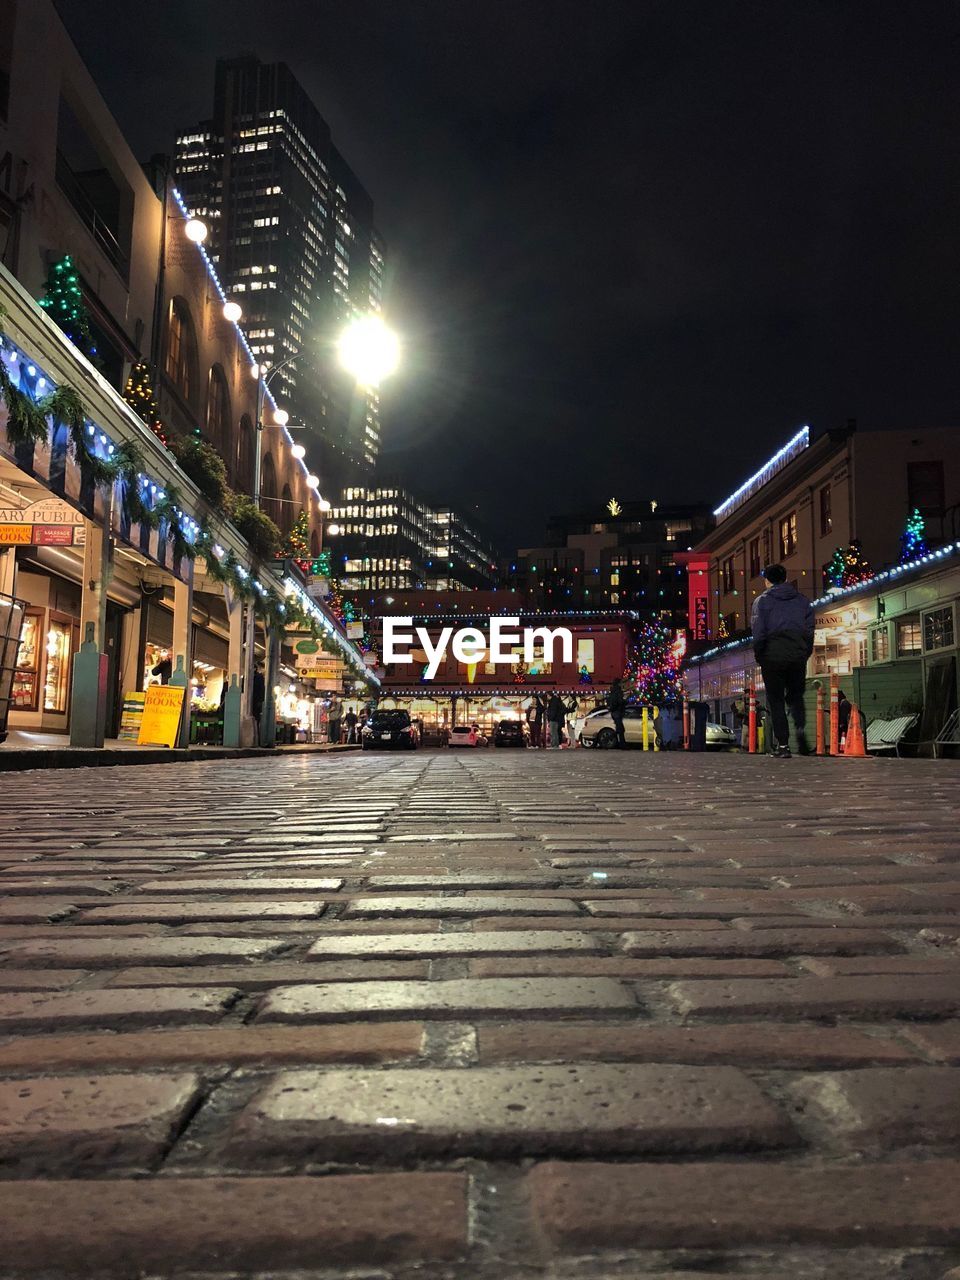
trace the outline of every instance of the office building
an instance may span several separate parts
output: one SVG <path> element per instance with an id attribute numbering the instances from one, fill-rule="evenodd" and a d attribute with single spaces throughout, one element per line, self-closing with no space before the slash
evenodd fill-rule
<path id="1" fill-rule="evenodd" d="M 178 136 L 176 162 L 178 184 L 189 207 L 210 226 L 209 248 L 228 293 L 244 308 L 244 325 L 255 355 L 265 366 L 276 366 L 299 353 L 296 360 L 277 373 L 271 387 L 293 422 L 307 427 L 304 440 L 325 492 L 333 491 L 374 467 L 381 447 L 378 392 L 360 388 L 336 363 L 336 339 L 351 319 L 381 310 L 385 250 L 373 222 L 373 202 L 332 142 L 329 126 L 285 63 L 266 65 L 253 55 L 217 62 L 212 117 Z"/>

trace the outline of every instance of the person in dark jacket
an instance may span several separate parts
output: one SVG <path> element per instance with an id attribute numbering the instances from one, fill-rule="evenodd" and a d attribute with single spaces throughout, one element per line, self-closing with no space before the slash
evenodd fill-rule
<path id="1" fill-rule="evenodd" d="M 543 729 L 545 709 L 544 699 L 537 693 L 529 710 L 531 718 L 530 723 L 532 745 L 536 748 L 543 747 Z"/>
<path id="2" fill-rule="evenodd" d="M 553 693 L 549 701 L 546 712 L 546 718 L 549 728 L 549 748 L 560 748 L 561 733 L 566 711 L 563 701 L 557 693 Z"/>
<path id="3" fill-rule="evenodd" d="M 620 678 L 615 678 L 612 683 L 608 697 L 607 704 L 616 733 L 618 748 L 625 749 L 626 745 L 624 722 L 625 699 Z"/>
<path id="4" fill-rule="evenodd" d="M 810 754 L 805 735 L 804 693 L 807 662 L 813 650 L 815 621 L 812 603 L 786 580 L 786 570 L 780 565 L 773 565 L 764 570 L 764 578 L 772 585 L 754 601 L 752 613 L 753 648 L 763 677 L 776 745 L 773 754 L 780 758 L 790 758 L 787 707 L 793 719 L 800 755 Z"/>

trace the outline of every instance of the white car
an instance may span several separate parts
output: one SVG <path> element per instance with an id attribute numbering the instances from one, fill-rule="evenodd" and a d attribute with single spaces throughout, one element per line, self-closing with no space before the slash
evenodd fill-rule
<path id="1" fill-rule="evenodd" d="M 480 732 L 477 725 L 459 725 L 452 728 L 449 735 L 448 747 L 481 747 L 487 745 L 487 740 Z"/>
<path id="2" fill-rule="evenodd" d="M 584 746 L 594 746 L 604 749 L 617 747 L 616 730 L 610 712 L 606 709 L 601 709 L 586 716 L 579 739 Z M 642 747 L 642 708 L 628 705 L 624 710 L 624 732 L 627 745 Z M 706 726 L 706 748 L 726 748 L 739 745 L 736 735 L 726 726 L 709 721 Z M 648 743 L 651 750 L 654 745 L 655 728 L 652 718 L 648 718 Z M 663 747 L 662 739 L 657 733 L 657 745 Z"/>

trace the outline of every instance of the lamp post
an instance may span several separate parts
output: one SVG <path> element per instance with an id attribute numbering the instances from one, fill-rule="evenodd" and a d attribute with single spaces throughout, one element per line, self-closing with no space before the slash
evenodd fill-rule
<path id="1" fill-rule="evenodd" d="M 273 378 L 283 369 L 297 359 L 300 354 L 299 350 L 264 373 L 258 367 L 257 372 L 258 383 L 257 393 L 256 428 L 254 467 L 253 498 L 255 506 L 259 508 L 261 504 L 262 444 L 262 435 L 265 425 L 263 421 L 263 409 L 266 393 Z M 277 410 L 275 416 L 276 425 L 285 426 L 287 421 L 286 410 Z"/>

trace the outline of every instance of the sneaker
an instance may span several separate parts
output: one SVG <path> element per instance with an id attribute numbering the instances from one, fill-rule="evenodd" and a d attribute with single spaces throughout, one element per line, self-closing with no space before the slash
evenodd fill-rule
<path id="1" fill-rule="evenodd" d="M 779 759 L 792 759 L 792 754 L 788 746 L 782 746 L 777 748 L 773 753 L 773 757 Z"/>

